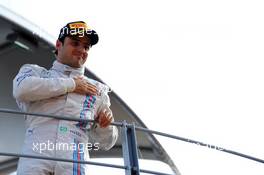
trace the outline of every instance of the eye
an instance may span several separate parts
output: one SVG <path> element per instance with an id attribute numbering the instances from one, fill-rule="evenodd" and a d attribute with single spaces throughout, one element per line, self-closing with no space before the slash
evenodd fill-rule
<path id="1" fill-rule="evenodd" d="M 72 44 L 72 46 L 78 47 L 80 44 L 78 41 L 74 41 L 70 44 Z"/>

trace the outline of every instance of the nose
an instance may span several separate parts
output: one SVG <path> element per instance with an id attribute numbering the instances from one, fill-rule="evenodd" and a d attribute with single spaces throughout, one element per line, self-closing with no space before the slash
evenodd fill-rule
<path id="1" fill-rule="evenodd" d="M 78 49 L 81 54 L 82 54 L 83 58 L 86 58 L 88 55 L 88 51 L 85 46 L 80 46 L 79 49 Z"/>
<path id="2" fill-rule="evenodd" d="M 78 53 L 83 57 L 81 58 L 86 58 L 88 55 L 87 51 L 84 46 L 79 46 L 76 48 Z"/>
<path id="3" fill-rule="evenodd" d="M 82 53 L 86 53 L 87 51 L 86 52 L 86 47 L 82 45 L 79 45 L 77 49 L 78 51 Z"/>

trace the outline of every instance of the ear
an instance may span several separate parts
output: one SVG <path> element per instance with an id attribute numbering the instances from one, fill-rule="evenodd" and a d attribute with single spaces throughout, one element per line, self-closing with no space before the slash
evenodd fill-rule
<path id="1" fill-rule="evenodd" d="M 56 42 L 56 47 L 57 51 L 62 45 L 62 42 L 58 40 Z"/>

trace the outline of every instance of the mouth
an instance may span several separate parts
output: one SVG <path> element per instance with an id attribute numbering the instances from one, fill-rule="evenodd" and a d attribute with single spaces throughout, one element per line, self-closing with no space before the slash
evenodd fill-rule
<path id="1" fill-rule="evenodd" d="M 73 56 L 79 59 L 83 59 L 82 55 L 78 55 L 77 54 L 73 55 Z"/>

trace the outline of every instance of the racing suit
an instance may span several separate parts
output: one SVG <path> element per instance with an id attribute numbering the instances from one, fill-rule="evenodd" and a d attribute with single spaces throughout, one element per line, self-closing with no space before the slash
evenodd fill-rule
<path id="1" fill-rule="evenodd" d="M 85 119 L 96 119 L 100 111 L 106 108 L 109 109 L 110 103 L 107 86 L 94 80 L 84 76 L 85 67 L 77 68 L 72 68 L 57 61 L 54 61 L 52 68 L 48 70 L 42 67 L 36 65 L 28 64 L 23 65 L 13 81 L 13 95 L 16 99 L 18 105 L 21 110 L 25 112 L 48 114 L 69 117 L 73 117 Z M 115 144 L 118 136 L 118 131 L 116 127 L 111 125 L 105 128 L 101 128 L 95 124 L 81 121 L 79 122 L 32 116 L 26 116 L 26 123 L 27 129 L 24 144 L 22 149 L 22 153 L 35 155 L 78 160 L 87 160 L 89 156 L 88 150 L 94 149 L 95 150 L 101 149 L 108 150 Z M 37 174 L 41 175 L 53 173 L 58 174 L 71 174 L 76 175 L 83 174 L 88 174 L 87 164 L 83 164 L 45 160 L 40 159 L 20 158 L 17 173 L 23 175 Z M 72 92 L 75 88 L 75 83 L 73 77 L 83 76 L 86 80 L 95 85 L 101 91 L 99 96 L 82 95 Z"/>

